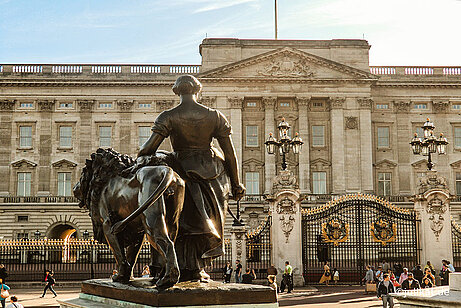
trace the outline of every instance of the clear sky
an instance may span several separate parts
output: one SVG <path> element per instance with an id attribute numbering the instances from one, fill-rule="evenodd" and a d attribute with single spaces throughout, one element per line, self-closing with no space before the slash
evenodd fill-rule
<path id="1" fill-rule="evenodd" d="M 206 37 L 225 37 L 263 39 L 274 39 L 274 0 L 124 0 L 0 0 L 0 63 L 144 63 L 167 64 L 199 64 L 201 60 L 198 50 L 199 43 Z M 366 39 L 371 44 L 370 65 L 461 65 L 461 0 L 278 0 L 279 12 L 279 39 L 330 39 L 339 38 Z"/>

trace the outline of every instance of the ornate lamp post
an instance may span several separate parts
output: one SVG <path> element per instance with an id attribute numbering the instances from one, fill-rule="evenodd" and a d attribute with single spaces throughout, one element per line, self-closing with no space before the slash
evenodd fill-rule
<path id="1" fill-rule="evenodd" d="M 268 154 L 275 154 L 276 148 L 279 148 L 279 153 L 282 157 L 282 170 L 287 170 L 286 156 L 292 149 L 294 154 L 298 154 L 301 150 L 304 143 L 297 133 L 296 133 L 294 138 L 292 139 L 288 136 L 288 132 L 291 126 L 285 121 L 285 118 L 282 118 L 282 121 L 278 125 L 279 135 L 280 139 L 277 141 L 273 136 L 271 132 L 268 138 L 265 143 Z"/>
<path id="2" fill-rule="evenodd" d="M 427 167 L 430 171 L 434 165 L 432 162 L 431 155 L 437 153 L 440 155 L 446 154 L 446 147 L 448 143 L 447 139 L 441 133 L 439 138 L 434 137 L 434 131 L 435 127 L 428 117 L 426 121 L 422 127 L 424 133 L 423 138 L 419 138 L 416 133 L 414 137 L 410 142 L 413 152 L 413 154 L 417 155 L 421 154 L 428 157 Z"/>

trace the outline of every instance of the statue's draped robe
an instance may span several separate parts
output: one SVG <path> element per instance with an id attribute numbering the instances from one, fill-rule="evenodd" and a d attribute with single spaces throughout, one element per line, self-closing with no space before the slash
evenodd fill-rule
<path id="1" fill-rule="evenodd" d="M 225 214 L 227 210 L 227 202 L 230 190 L 230 182 L 224 166 L 224 160 L 221 153 L 212 146 L 212 138 L 227 138 L 231 133 L 231 128 L 226 118 L 218 111 L 197 104 L 191 113 L 181 105 L 163 112 L 158 116 L 152 129 L 156 133 L 166 137 L 170 137 L 173 150 L 174 162 L 171 167 L 186 181 L 186 188 L 184 206 L 180 218 L 178 235 L 175 246 L 179 265 L 181 271 L 197 271 L 211 264 L 211 260 L 223 254 L 223 237 Z"/>

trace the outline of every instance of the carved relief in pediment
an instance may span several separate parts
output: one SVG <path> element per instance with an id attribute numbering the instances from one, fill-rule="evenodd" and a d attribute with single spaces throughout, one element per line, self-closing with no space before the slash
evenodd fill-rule
<path id="1" fill-rule="evenodd" d="M 311 69 L 306 59 L 294 58 L 286 55 L 282 58 L 277 58 L 273 59 L 267 64 L 257 71 L 258 75 L 269 77 L 313 77 L 314 73 Z"/>

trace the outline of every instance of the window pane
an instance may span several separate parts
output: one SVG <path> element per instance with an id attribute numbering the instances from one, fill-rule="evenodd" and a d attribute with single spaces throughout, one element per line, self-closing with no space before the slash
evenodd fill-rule
<path id="1" fill-rule="evenodd" d="M 111 145 L 112 127 L 110 126 L 101 126 L 100 129 L 100 137 L 99 135 L 100 141 L 100 147 L 110 147 Z"/>
<path id="2" fill-rule="evenodd" d="M 378 146 L 379 148 L 384 147 L 388 148 L 389 146 L 389 127 L 379 127 L 377 128 L 378 138 Z"/>
<path id="3" fill-rule="evenodd" d="M 64 147 L 69 148 L 72 146 L 72 127 L 68 126 L 61 126 L 60 129 L 60 147 Z"/>
<path id="4" fill-rule="evenodd" d="M 71 194 L 71 173 L 69 172 L 59 172 L 58 175 L 58 195 L 61 196 L 70 196 Z"/>
<path id="5" fill-rule="evenodd" d="M 326 194 L 326 172 L 313 172 L 313 193 L 316 194 Z"/>
<path id="6" fill-rule="evenodd" d="M 378 195 L 383 196 L 387 196 L 391 195 L 391 173 L 385 172 L 387 173 L 378 173 Z"/>
<path id="7" fill-rule="evenodd" d="M 20 147 L 32 147 L 32 126 L 20 126 Z"/>
<path id="8" fill-rule="evenodd" d="M 30 196 L 31 190 L 31 173 L 29 172 L 19 172 L 17 175 L 18 180 L 17 185 L 17 195 L 20 196 Z"/>
<path id="9" fill-rule="evenodd" d="M 424 138 L 424 131 L 422 127 L 417 127 L 419 128 L 416 128 L 417 137 L 420 138 Z"/>
<path id="10" fill-rule="evenodd" d="M 151 134 L 151 128 L 148 126 L 140 126 L 139 129 L 139 146 L 142 146 L 149 138 Z"/>
<path id="11" fill-rule="evenodd" d="M 454 136 L 455 134 L 454 139 L 455 147 L 461 147 L 461 127 L 455 127 L 454 130 Z"/>
<path id="12" fill-rule="evenodd" d="M 258 126 L 246 126 L 246 146 L 255 147 L 253 146 L 258 146 Z"/>
<path id="13" fill-rule="evenodd" d="M 259 172 L 246 172 L 245 175 L 246 194 L 251 195 L 259 195 Z"/>
<path id="14" fill-rule="evenodd" d="M 324 146 L 325 144 L 325 140 L 324 136 L 325 126 L 321 125 L 317 125 L 319 126 L 312 126 L 313 146 Z"/>

